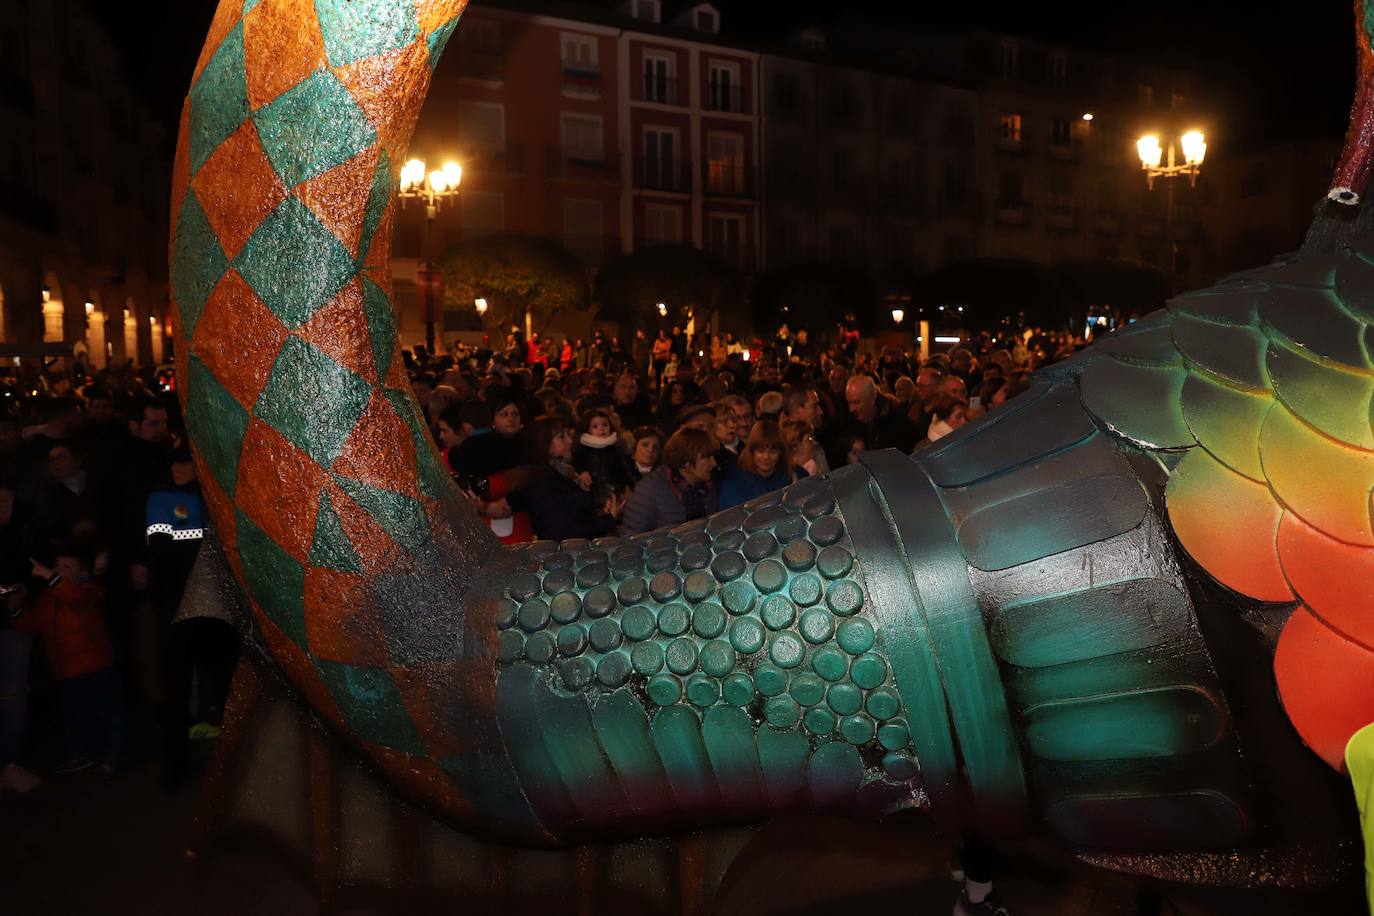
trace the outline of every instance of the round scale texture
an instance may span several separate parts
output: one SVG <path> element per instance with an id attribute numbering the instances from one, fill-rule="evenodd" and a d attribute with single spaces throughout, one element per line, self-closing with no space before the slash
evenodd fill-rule
<path id="1" fill-rule="evenodd" d="M 499 629 L 504 630 L 514 626 L 517 618 L 518 610 L 518 605 L 509 599 L 503 598 L 496 603 L 495 622 Z"/>
<path id="2" fill-rule="evenodd" d="M 604 618 L 593 623 L 589 630 L 589 640 L 592 648 L 599 652 L 608 652 L 619 647 L 622 641 L 622 635 L 620 626 L 614 619 Z"/>
<path id="3" fill-rule="evenodd" d="M 649 587 L 650 593 L 656 601 L 661 602 L 671 601 L 681 593 L 681 581 L 677 575 L 671 572 L 664 571 L 656 574 L 650 582 Z"/>
<path id="4" fill-rule="evenodd" d="M 778 550 L 778 543 L 776 539 L 769 531 L 758 531 L 747 538 L 744 543 L 742 552 L 747 561 L 758 562 L 770 557 Z"/>
<path id="5" fill-rule="evenodd" d="M 698 655 L 695 643 L 689 638 L 678 638 L 669 643 L 665 650 L 665 661 L 669 670 L 676 674 L 682 675 L 689 674 L 697 668 Z"/>
<path id="6" fill-rule="evenodd" d="M 700 650 L 699 663 L 702 670 L 707 674 L 717 677 L 723 677 L 729 674 L 734 668 L 737 657 L 736 652 L 727 640 L 716 639 L 709 642 Z"/>
<path id="7" fill-rule="evenodd" d="M 795 572 L 804 572 L 812 568 L 815 564 L 817 555 L 815 547 L 807 540 L 793 540 L 786 548 L 783 553 L 783 561 L 788 568 Z"/>
<path id="8" fill-rule="evenodd" d="M 851 555 L 843 546 L 833 545 L 823 549 L 818 556 L 816 562 L 817 569 L 828 579 L 836 579 L 846 575 L 850 572 L 853 566 L 853 560 Z"/>
<path id="9" fill-rule="evenodd" d="M 609 615 L 617 606 L 617 600 L 614 592 L 608 587 L 602 586 L 590 589 L 583 598 L 583 608 L 586 613 L 593 618 L 600 618 Z"/>
<path id="10" fill-rule="evenodd" d="M 789 594 L 794 602 L 803 607 L 808 607 L 819 602 L 822 594 L 822 586 L 819 578 L 809 573 L 804 573 L 793 578 L 789 586 Z"/>
<path id="11" fill-rule="evenodd" d="M 684 596 L 693 603 L 701 601 L 710 596 L 715 590 L 716 582 L 712 574 L 702 571 L 690 573 L 685 581 L 683 592 Z"/>
<path id="12" fill-rule="evenodd" d="M 703 570 L 712 560 L 712 552 L 709 547 L 702 544 L 694 544 L 683 551 L 680 557 L 680 564 L 683 569 L 691 571 Z"/>
<path id="13" fill-rule="evenodd" d="M 648 607 L 641 605 L 636 605 L 625 610 L 621 617 L 621 627 L 626 638 L 635 641 L 641 641 L 649 638 L 654 634 L 657 624 L 654 613 Z"/>
<path id="14" fill-rule="evenodd" d="M 803 514 L 810 519 L 819 519 L 832 513 L 836 507 L 835 501 L 828 492 L 822 492 L 808 499 L 803 507 Z"/>
<path id="15" fill-rule="evenodd" d="M 786 597 L 779 594 L 771 596 L 764 601 L 761 609 L 760 616 L 764 623 L 769 629 L 778 630 L 791 626 L 796 617 L 796 606 Z"/>
<path id="16" fill-rule="evenodd" d="M 865 704 L 868 712 L 876 719 L 882 721 L 892 719 L 900 710 L 900 701 L 896 692 L 888 688 L 879 688 L 869 693 Z"/>
<path id="17" fill-rule="evenodd" d="M 727 584 L 721 591 L 721 599 L 724 606 L 730 613 L 737 615 L 745 614 L 752 608 L 757 594 L 751 583 L 741 580 Z"/>
<path id="18" fill-rule="evenodd" d="M 899 750 L 907 746 L 910 742 L 910 734 L 905 721 L 901 719 L 895 719 L 882 725 L 878 731 L 878 740 L 883 747 L 889 750 Z"/>
<path id="19" fill-rule="evenodd" d="M 862 708 L 863 696 L 861 690 L 849 682 L 843 682 L 831 685 L 827 693 L 827 703 L 833 711 L 842 716 L 847 716 L 858 712 Z"/>
<path id="20" fill-rule="evenodd" d="M 684 634 L 690 626 L 690 612 L 686 605 L 676 602 L 665 606 L 659 611 L 658 620 L 658 628 L 665 636 L 674 637 Z"/>
<path id="21" fill-rule="evenodd" d="M 849 743 L 857 746 L 866 744 L 873 739 L 875 732 L 875 724 L 872 718 L 863 713 L 859 713 L 854 715 L 846 716 L 841 722 L 840 726 L 842 735 Z"/>
<path id="22" fill-rule="evenodd" d="M 542 599 L 534 598 L 524 602 L 521 606 L 518 615 L 519 627 L 529 633 L 536 632 L 548 625 L 551 614 L 550 606 Z"/>
<path id="23" fill-rule="evenodd" d="M 634 647 L 631 653 L 631 661 L 636 672 L 645 675 L 657 674 L 662 669 L 664 661 L 663 649 L 656 643 L 652 642 L 644 642 Z"/>
<path id="24" fill-rule="evenodd" d="M 631 664 L 627 655 L 621 652 L 612 652 L 599 659 L 596 668 L 596 677 L 600 683 L 609 688 L 615 688 L 621 686 L 628 679 L 631 669 Z"/>
<path id="25" fill-rule="evenodd" d="M 833 516 L 828 516 L 812 523 L 808 533 L 810 538 L 814 543 L 823 547 L 836 543 L 843 537 L 844 531 L 843 525 L 839 519 Z"/>
<path id="26" fill-rule="evenodd" d="M 759 693 L 767 697 L 773 697 L 781 694 L 787 689 L 788 679 L 787 674 L 781 669 L 773 665 L 765 663 L 756 669 L 754 675 L 754 680 Z"/>
<path id="27" fill-rule="evenodd" d="M 873 646 L 874 638 L 874 632 L 872 627 L 867 621 L 860 618 L 854 618 L 842 622 L 837 629 L 836 640 L 840 647 L 850 654 L 859 655 L 868 651 Z"/>
<path id="28" fill-rule="evenodd" d="M 550 596 L 555 596 L 572 588 L 574 583 L 574 576 L 570 570 L 563 569 L 550 572 L 544 576 L 542 585 L 544 594 Z"/>
<path id="29" fill-rule="evenodd" d="M 769 653 L 771 660 L 780 667 L 786 669 L 794 668 L 801 664 L 805 656 L 805 645 L 801 638 L 791 631 L 784 631 L 776 634 L 772 640 Z"/>
<path id="30" fill-rule="evenodd" d="M 708 602 L 697 606 L 692 613 L 692 627 L 694 632 L 704 639 L 713 639 L 725 631 L 727 617 L 721 606 L 712 602 Z"/>
<path id="31" fill-rule="evenodd" d="M 826 683 L 815 675 L 810 673 L 803 672 L 793 674 L 790 681 L 789 694 L 799 705 L 809 707 L 817 704 L 823 699 L 826 691 Z"/>
<path id="32" fill-rule="evenodd" d="M 554 596 L 550 602 L 551 617 L 557 622 L 564 624 L 573 622 L 581 615 L 581 597 L 574 592 L 563 592 Z"/>
<path id="33" fill-rule="evenodd" d="M 845 579 L 832 583 L 827 591 L 827 604 L 833 612 L 841 616 L 850 616 L 854 614 L 863 606 L 863 595 L 862 590 L 857 583 L 852 580 Z"/>
<path id="34" fill-rule="evenodd" d="M 850 674 L 851 679 L 861 688 L 870 689 L 877 687 L 885 680 L 888 671 L 886 662 L 878 655 L 871 653 L 866 653 L 854 661 L 851 667 Z"/>
<path id="35" fill-rule="evenodd" d="M 647 687 L 647 693 L 654 703 L 660 706 L 669 706 L 678 702 L 682 695 L 682 685 L 678 678 L 665 674 L 659 674 L 649 679 Z"/>
<path id="36" fill-rule="evenodd" d="M 542 631 L 529 637 L 525 644 L 525 657 L 536 664 L 545 664 L 555 656 L 555 646 L 554 637 L 547 631 Z"/>
<path id="37" fill-rule="evenodd" d="M 882 757 L 882 765 L 885 772 L 891 777 L 898 780 L 908 780 L 914 778 L 919 773 L 919 768 L 914 758 L 907 753 L 889 752 Z"/>
<path id="38" fill-rule="evenodd" d="M 849 666 L 849 660 L 844 653 L 840 651 L 832 645 L 826 645 L 817 650 L 813 655 L 811 661 L 812 670 L 825 680 L 835 682 L 845 677 Z"/>
<path id="39" fill-rule="evenodd" d="M 745 617 L 736 619 L 730 629 L 730 641 L 735 650 L 744 654 L 753 654 L 762 648 L 766 637 L 764 628 L 756 619 Z"/>
<path id="40" fill-rule="evenodd" d="M 768 594 L 778 591 L 786 584 L 787 574 L 784 566 L 775 559 L 767 559 L 755 566 L 753 573 L 753 583 L 762 592 Z"/>
<path id="41" fill-rule="evenodd" d="M 711 562 L 711 572 L 720 583 L 727 583 L 739 578 L 746 571 L 747 563 L 743 555 L 737 552 L 727 552 L 719 555 Z"/>
<path id="42" fill-rule="evenodd" d="M 816 706 L 807 710 L 803 720 L 804 725 L 808 731 L 817 736 L 827 736 L 835 729 L 837 722 L 835 715 L 828 709 L 822 706 Z"/>
<path id="43" fill-rule="evenodd" d="M 716 703 L 720 698 L 721 687 L 718 680 L 703 674 L 696 674 L 689 679 L 686 690 L 687 697 L 692 704 L 702 707 L 708 707 Z"/>
<path id="44" fill-rule="evenodd" d="M 642 578 L 635 577 L 626 579 L 617 587 L 617 598 L 624 605 L 632 605 L 642 601 L 647 593 L 647 588 Z"/>
<path id="45" fill-rule="evenodd" d="M 577 572 L 576 577 L 577 585 L 582 588 L 590 588 L 602 585 L 609 577 L 609 566 L 603 562 L 584 567 Z"/>
<path id="46" fill-rule="evenodd" d="M 735 706 L 744 707 L 754 700 L 755 692 L 753 681 L 748 675 L 741 672 L 737 672 L 729 675 L 724 679 L 722 691 L 725 702 Z"/>
<path id="47" fill-rule="evenodd" d="M 834 620 L 831 614 L 824 610 L 815 607 L 804 612 L 801 617 L 799 628 L 801 634 L 806 641 L 814 645 L 820 645 L 830 639 L 834 632 Z"/>
<path id="48" fill-rule="evenodd" d="M 764 705 L 764 715 L 770 725 L 779 728 L 787 728 L 798 722 L 799 708 L 796 702 L 788 696 L 780 695 L 769 698 Z"/>
<path id="49" fill-rule="evenodd" d="M 508 595 L 513 599 L 521 602 L 538 594 L 542 588 L 538 577 L 527 573 L 522 573 L 512 577 L 508 586 Z"/>
<path id="50" fill-rule="evenodd" d="M 787 544 L 803 536 L 807 528 L 807 524 L 804 518 L 798 514 L 791 514 L 777 523 L 773 529 L 773 533 L 780 543 Z"/>
<path id="51" fill-rule="evenodd" d="M 573 656 L 581 654 L 587 646 L 587 634 L 585 628 L 579 624 L 570 624 L 561 628 L 558 632 L 557 638 L 559 650 L 564 656 Z"/>
<path id="52" fill-rule="evenodd" d="M 594 670 L 590 661 L 584 657 L 564 660 L 559 666 L 559 671 L 565 687 L 570 691 L 577 692 L 585 689 L 591 682 L 594 675 Z"/>

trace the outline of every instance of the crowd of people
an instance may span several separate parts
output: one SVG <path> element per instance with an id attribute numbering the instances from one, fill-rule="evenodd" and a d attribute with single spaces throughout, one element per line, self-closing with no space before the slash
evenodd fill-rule
<path id="1" fill-rule="evenodd" d="M 635 533 L 686 522 L 857 460 L 864 449 L 896 448 L 909 454 L 1021 393 L 1035 368 L 1071 354 L 1084 343 L 1063 333 L 986 334 L 924 360 L 895 346 L 860 354 L 857 333 L 842 325 L 827 346 L 785 327 L 765 342 L 722 336 L 690 338 L 679 328 L 636 334 L 628 348 L 602 334 L 553 346 L 513 329 L 503 350 L 460 346 L 438 355 L 419 347 L 404 354 L 414 390 L 438 448 L 459 486 L 489 529 L 505 544 Z M 114 773 L 142 752 L 160 756 L 164 784 L 176 787 L 186 778 L 191 744 L 215 734 L 238 649 L 235 630 L 218 620 L 176 617 L 207 521 L 170 374 L 122 367 L 85 377 L 47 375 L 40 366 L 26 365 L 0 388 L 0 588 L 6 612 L 0 625 L 0 787 L 27 792 L 46 773 L 101 767 Z M 60 735 L 56 752 L 35 750 L 37 734 Z"/>

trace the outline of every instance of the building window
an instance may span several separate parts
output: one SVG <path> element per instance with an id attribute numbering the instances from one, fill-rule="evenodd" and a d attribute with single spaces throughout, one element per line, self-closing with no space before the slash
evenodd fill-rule
<path id="1" fill-rule="evenodd" d="M 504 230 L 504 195 L 500 192 L 489 192 L 465 190 L 459 195 L 461 235 L 465 240 L 499 233 Z"/>
<path id="2" fill-rule="evenodd" d="M 458 132 L 461 146 L 465 153 L 476 154 L 498 151 L 505 147 L 504 121 L 504 105 L 500 103 L 477 102 L 463 101 L 458 104 Z"/>
<path id="3" fill-rule="evenodd" d="M 588 264 L 599 264 L 604 257 L 605 245 L 603 222 L 603 204 L 600 200 L 564 199 L 563 204 L 563 218 L 564 222 L 563 241 L 564 245 Z"/>
<path id="4" fill-rule="evenodd" d="M 678 135 L 676 130 L 670 128 L 647 126 L 644 130 L 644 153 L 642 173 L 644 187 L 654 189 L 676 191 L 684 191 L 689 190 L 684 181 L 680 180 L 677 146 Z"/>
<path id="5" fill-rule="evenodd" d="M 734 214 L 712 214 L 708 221 L 708 250 L 735 266 L 743 266 L 745 258 L 745 216 Z"/>
<path id="6" fill-rule="evenodd" d="M 646 241 L 657 243 L 680 243 L 682 239 L 682 211 L 678 207 L 658 205 L 646 205 L 644 213 L 645 226 L 644 237 Z"/>
<path id="7" fill-rule="evenodd" d="M 1012 113 L 1003 113 L 1000 120 L 1000 136 L 1003 141 L 1009 143 L 1020 143 L 1022 138 L 1022 119 L 1020 114 Z"/>
<path id="8" fill-rule="evenodd" d="M 708 189 L 711 193 L 722 194 L 739 194 L 746 190 L 745 183 L 744 137 L 740 134 L 712 132 L 708 136 Z"/>
<path id="9" fill-rule="evenodd" d="M 591 74 L 600 75 L 598 41 L 592 36 L 575 33 L 563 33 L 561 37 L 561 61 L 563 70 L 583 74 Z"/>
<path id="10" fill-rule="evenodd" d="M 1184 95 L 1180 93 L 1173 93 L 1171 96 L 1171 108 L 1174 110 L 1179 110 L 1186 106 L 1186 99 Z"/>
<path id="11" fill-rule="evenodd" d="M 1057 173 L 1050 175 L 1048 208 L 1051 212 L 1064 214 L 1073 212 L 1073 191 L 1071 178 L 1066 174 Z"/>
<path id="12" fill-rule="evenodd" d="M 699 7 L 694 14 L 694 26 L 697 31 L 714 34 L 719 31 L 719 16 L 714 10 L 708 7 Z"/>
<path id="13" fill-rule="evenodd" d="M 631 15 L 634 20 L 656 23 L 661 22 L 661 0 L 631 0 Z"/>
<path id="14" fill-rule="evenodd" d="M 1073 134 L 1072 136 L 1074 122 L 1067 119 L 1055 118 L 1052 122 L 1051 138 L 1053 146 L 1060 147 L 1068 147 L 1072 144 Z"/>
<path id="15" fill-rule="evenodd" d="M 1051 57 L 1051 65 L 1050 72 L 1052 88 L 1059 89 L 1065 88 L 1067 81 L 1068 64 L 1067 57 L 1064 53 L 1056 52 Z"/>
<path id="16" fill-rule="evenodd" d="M 1012 42 L 1004 42 L 1000 45 L 999 54 L 999 76 L 1004 79 L 1013 80 L 1017 77 L 1018 63 L 1018 46 Z"/>
<path id="17" fill-rule="evenodd" d="M 1139 99 L 1141 104 L 1147 108 L 1153 106 L 1154 92 L 1154 87 L 1149 82 L 1140 82 L 1138 89 Z"/>
<path id="18" fill-rule="evenodd" d="M 644 75 L 644 100 L 665 104 L 677 104 L 676 95 L 676 84 L 674 78 L 675 55 L 646 52 L 643 59 Z"/>
<path id="19" fill-rule="evenodd" d="M 501 52 L 501 37 L 500 22 L 496 20 L 477 18 L 465 19 L 461 28 L 457 30 L 457 46 L 463 51 L 488 54 L 496 54 Z"/>
<path id="20" fill-rule="evenodd" d="M 602 121 L 599 116 L 563 113 L 561 119 L 561 138 L 564 151 L 568 158 L 585 161 L 601 161 L 604 157 Z"/>
<path id="21" fill-rule="evenodd" d="M 715 61 L 709 63 L 708 106 L 709 110 L 732 112 L 739 112 L 743 110 L 740 88 L 740 71 L 738 63 Z"/>

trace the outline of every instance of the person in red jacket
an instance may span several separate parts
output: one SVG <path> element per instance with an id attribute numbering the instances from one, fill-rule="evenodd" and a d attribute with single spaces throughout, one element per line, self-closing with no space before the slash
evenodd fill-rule
<path id="1" fill-rule="evenodd" d="M 110 640 L 103 618 L 104 588 L 92 578 L 93 559 L 87 549 L 70 544 L 58 546 L 52 569 L 32 560 L 32 574 L 47 583 L 31 610 L 15 618 L 15 628 L 37 633 L 61 687 L 63 713 L 72 756 L 56 771 L 71 772 L 89 767 L 100 761 L 108 773 L 123 765 L 127 755 L 127 728 L 121 681 L 115 668 Z"/>

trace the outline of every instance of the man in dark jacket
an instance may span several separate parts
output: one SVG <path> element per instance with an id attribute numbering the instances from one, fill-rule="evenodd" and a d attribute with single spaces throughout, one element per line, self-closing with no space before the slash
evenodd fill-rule
<path id="1" fill-rule="evenodd" d="M 906 454 L 912 451 L 920 439 L 913 421 L 893 405 L 890 399 L 879 393 L 872 377 L 857 375 L 849 379 L 845 387 L 845 398 L 850 417 L 847 432 L 855 438 L 862 438 L 868 450 L 895 448 Z"/>

